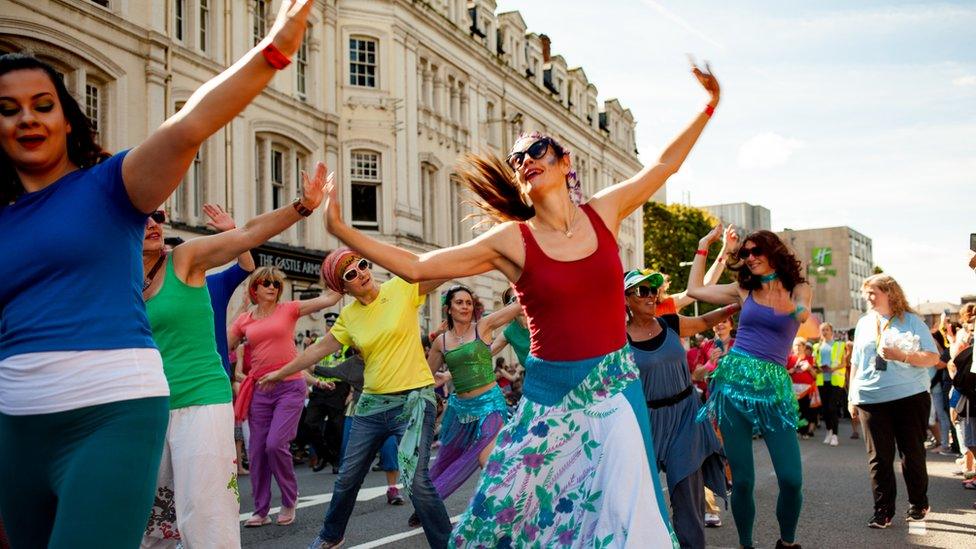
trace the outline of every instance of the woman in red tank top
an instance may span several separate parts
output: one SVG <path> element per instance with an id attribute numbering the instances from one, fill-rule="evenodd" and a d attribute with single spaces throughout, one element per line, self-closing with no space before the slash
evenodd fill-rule
<path id="1" fill-rule="evenodd" d="M 344 222 L 334 186 L 329 192 L 325 220 L 328 231 L 369 259 L 408 281 L 461 278 L 498 270 L 513 283 L 526 316 L 531 337 L 521 404 L 500 434 L 470 506 L 453 531 L 454 546 L 509 545 L 540 545 L 676 547 L 658 480 L 647 412 L 637 370 L 626 337 L 623 274 L 616 237 L 622 222 L 644 204 L 682 164 L 712 115 L 720 94 L 718 82 L 709 72 L 693 67 L 693 73 L 710 97 L 707 105 L 654 162 L 629 179 L 601 190 L 582 206 L 570 152 L 551 137 L 535 133 L 520 136 L 505 161 L 494 156 L 467 155 L 459 176 L 477 197 L 476 203 L 494 226 L 464 244 L 419 255 L 365 235 Z M 610 479 L 628 478 L 626 489 Z"/>

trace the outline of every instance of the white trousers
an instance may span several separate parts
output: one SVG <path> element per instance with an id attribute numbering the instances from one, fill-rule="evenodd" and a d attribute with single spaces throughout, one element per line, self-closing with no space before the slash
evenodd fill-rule
<path id="1" fill-rule="evenodd" d="M 157 483 L 157 492 L 151 515 L 141 545 L 142 549 L 157 549 L 182 547 L 186 549 L 205 548 L 240 549 L 239 495 L 238 491 L 236 453 L 234 438 L 234 415 L 232 405 L 228 404 L 193 406 L 170 411 L 169 422 Z"/>

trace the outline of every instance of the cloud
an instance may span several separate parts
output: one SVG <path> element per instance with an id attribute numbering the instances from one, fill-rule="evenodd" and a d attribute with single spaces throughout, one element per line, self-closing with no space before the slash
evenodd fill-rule
<path id="1" fill-rule="evenodd" d="M 765 132 L 752 137 L 741 145 L 738 152 L 738 165 L 743 168 L 762 169 L 768 169 L 786 164 L 795 150 L 804 146 L 803 142 L 796 139 L 784 137 L 774 132 Z"/>
<path id="2" fill-rule="evenodd" d="M 971 86 L 976 86 L 976 75 L 969 75 L 960 77 L 953 80 L 953 84 L 960 87 Z"/>

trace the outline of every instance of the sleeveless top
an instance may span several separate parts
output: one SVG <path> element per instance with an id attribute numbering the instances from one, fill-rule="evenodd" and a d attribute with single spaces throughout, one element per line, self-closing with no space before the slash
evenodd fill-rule
<path id="1" fill-rule="evenodd" d="M 178 278 L 174 270 L 173 259 L 172 254 L 166 261 L 165 279 L 157 294 L 146 301 L 146 309 L 153 336 L 159 348 L 163 361 L 163 369 L 170 387 L 170 409 L 199 405 L 231 403 L 232 397 L 231 385 L 220 356 L 216 349 L 214 315 L 207 286 L 195 287 L 187 285 Z"/>
<path id="2" fill-rule="evenodd" d="M 530 351 L 533 356 L 550 361 L 573 361 L 602 356 L 622 348 L 626 344 L 625 309 L 623 286 L 623 272 L 616 240 L 597 213 L 586 203 L 579 207 L 589 219 L 598 239 L 598 247 L 589 256 L 573 261 L 557 261 L 547 256 L 540 247 L 526 224 L 519 222 L 525 249 L 525 260 L 521 276 L 514 286 L 527 318 L 531 341 Z"/>
<path id="3" fill-rule="evenodd" d="M 691 377 L 687 359 L 687 354 L 682 345 L 679 336 L 663 317 L 656 318 L 663 330 L 659 335 L 645 342 L 631 343 L 631 349 L 634 355 L 635 362 L 639 370 L 641 383 L 646 400 L 657 400 L 672 397 L 680 393 L 691 385 Z M 660 339 L 657 347 L 652 350 L 641 344 L 653 341 Z"/>
<path id="4" fill-rule="evenodd" d="M 510 322 L 503 331 L 503 334 L 515 353 L 521 365 L 525 368 L 530 345 L 530 332 L 515 319 Z"/>
<path id="5" fill-rule="evenodd" d="M 733 349 L 743 352 L 751 356 L 786 366 L 793 340 L 800 325 L 799 321 L 792 316 L 778 314 L 770 307 L 754 302 L 751 290 L 742 305 L 737 333 Z"/>
<path id="6" fill-rule="evenodd" d="M 495 377 L 490 347 L 481 339 L 475 325 L 475 339 L 459 346 L 449 351 L 446 350 L 446 332 L 442 337 L 445 350 L 443 355 L 457 393 L 465 393 L 495 382 Z"/>

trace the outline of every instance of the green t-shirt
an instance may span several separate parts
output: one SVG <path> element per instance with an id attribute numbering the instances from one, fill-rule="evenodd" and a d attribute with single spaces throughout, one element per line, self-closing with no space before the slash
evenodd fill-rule
<path id="1" fill-rule="evenodd" d="M 504 329 L 503 334 L 511 347 L 512 347 L 523 368 L 525 367 L 530 347 L 530 334 L 528 330 L 519 323 L 518 319 L 514 319 Z"/>
<path id="2" fill-rule="evenodd" d="M 171 254 L 166 263 L 165 279 L 158 293 L 146 302 L 146 309 L 153 335 L 162 357 L 164 370 L 170 389 L 169 405 L 171 410 L 195 405 L 222 404 L 232 402 L 232 391 L 229 379 L 216 348 L 214 315 L 207 286 L 191 287 L 179 280 L 173 268 L 173 262 Z"/>

